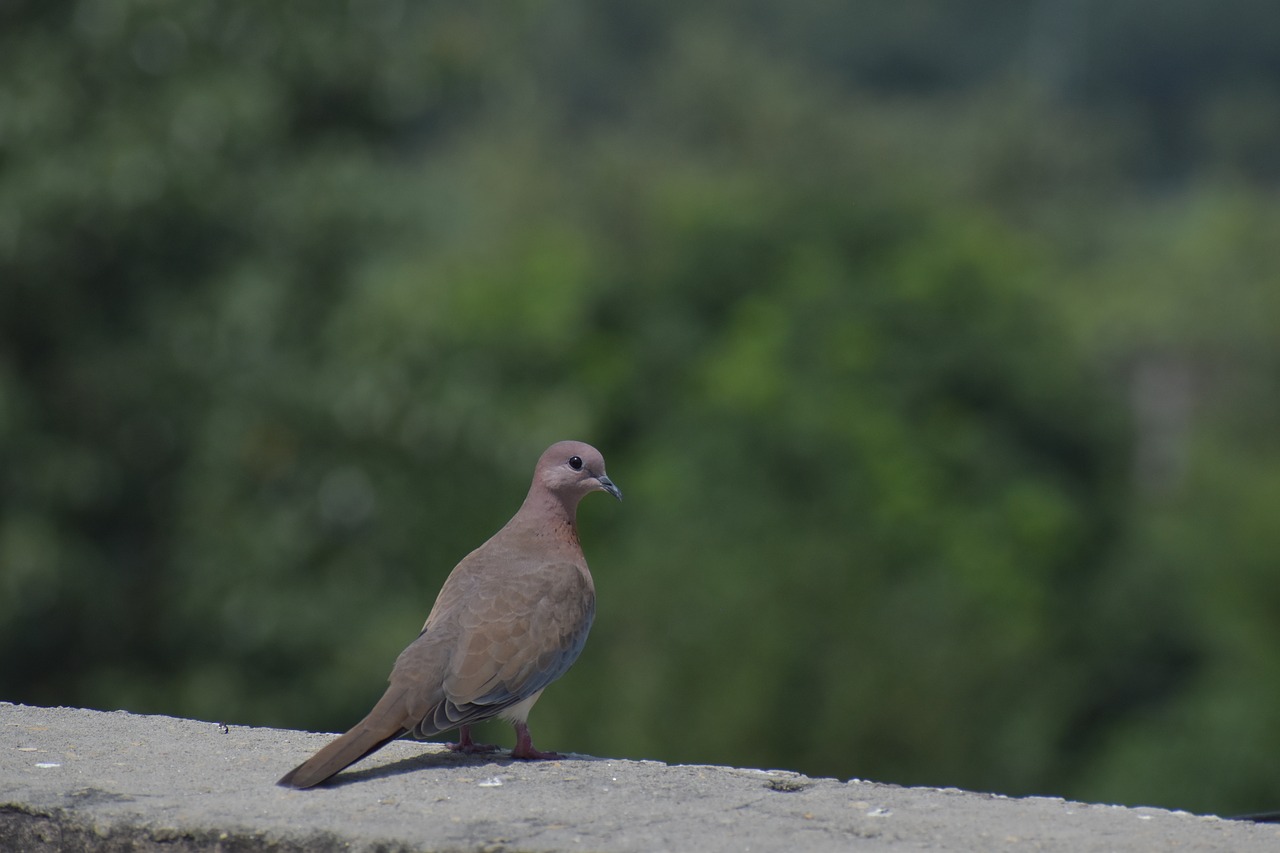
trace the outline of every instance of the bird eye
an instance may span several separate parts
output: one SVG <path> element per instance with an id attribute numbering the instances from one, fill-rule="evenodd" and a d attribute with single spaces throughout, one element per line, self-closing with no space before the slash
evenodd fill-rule
<path id="1" fill-rule="evenodd" d="M 577 455 L 571 457 L 568 461 L 569 466 L 574 470 L 577 471 L 581 470 L 583 466 L 583 460 Z"/>

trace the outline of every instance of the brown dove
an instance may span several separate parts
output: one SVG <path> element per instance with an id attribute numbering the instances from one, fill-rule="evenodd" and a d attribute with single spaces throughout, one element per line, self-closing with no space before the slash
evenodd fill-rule
<path id="1" fill-rule="evenodd" d="M 488 752 L 496 748 L 472 742 L 470 725 L 496 717 L 513 723 L 517 736 L 512 758 L 535 759 L 560 757 L 534 748 L 525 720 L 546 686 L 564 674 L 580 654 L 594 617 L 594 585 L 579 543 L 575 514 L 580 500 L 591 491 L 605 491 L 621 501 L 620 489 L 606 475 L 603 457 L 595 448 L 580 442 L 566 441 L 553 444 L 539 458 L 528 494 L 514 517 L 485 543 L 461 560 L 446 580 L 420 634 L 396 659 L 386 692 L 364 719 L 279 780 L 278 785 L 302 789 L 313 787 L 395 739 L 408 735 L 423 739 L 458 728 L 459 740 L 449 748 L 464 752 Z"/>

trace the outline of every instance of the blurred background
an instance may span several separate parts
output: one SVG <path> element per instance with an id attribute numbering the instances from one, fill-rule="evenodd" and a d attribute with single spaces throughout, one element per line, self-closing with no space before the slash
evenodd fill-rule
<path id="1" fill-rule="evenodd" d="M 596 628 L 578 665 L 540 702 L 530 724 L 542 748 L 1231 813 L 1280 805 L 1280 80 L 1280 5 L 1241 0 L 762 2 L 543 2 L 0 0 L 0 698 L 332 731 L 346 729 L 379 697 L 395 654 L 415 636 L 448 570 L 512 515 L 544 445 L 569 436 L 598 445 L 628 500 L 587 499 L 579 519 L 600 596 Z"/>

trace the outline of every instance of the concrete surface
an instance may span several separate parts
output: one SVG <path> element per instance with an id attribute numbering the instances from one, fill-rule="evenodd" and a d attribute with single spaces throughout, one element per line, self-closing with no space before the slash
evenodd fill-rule
<path id="1" fill-rule="evenodd" d="M 796 773 L 571 756 L 561 761 L 529 763 L 453 755 L 436 744 L 397 742 L 336 778 L 333 786 L 294 792 L 273 785 L 279 776 L 329 740 L 331 736 L 161 717 L 0 703 L 0 849 L 25 851 L 408 851 L 901 851 L 923 849 L 947 851 L 1280 851 L 1280 827 L 1146 808 L 1089 805 L 1048 798 L 1013 799 L 975 793 L 804 777 Z"/>

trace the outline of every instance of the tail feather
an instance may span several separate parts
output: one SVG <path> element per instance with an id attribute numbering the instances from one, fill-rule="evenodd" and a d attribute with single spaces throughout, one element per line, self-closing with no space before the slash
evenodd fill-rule
<path id="1" fill-rule="evenodd" d="M 347 767 L 381 748 L 406 733 L 407 729 L 398 724 L 391 727 L 370 720 L 375 715 L 371 714 L 366 719 L 321 749 L 313 756 L 289 772 L 276 783 L 281 786 L 302 789 L 310 788 L 323 782 Z"/>

